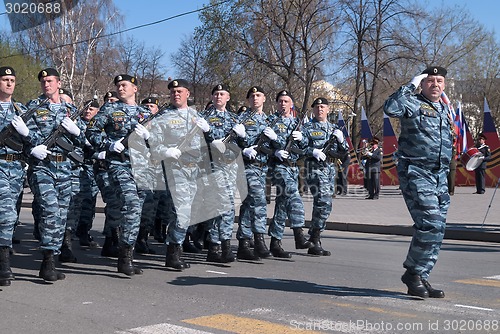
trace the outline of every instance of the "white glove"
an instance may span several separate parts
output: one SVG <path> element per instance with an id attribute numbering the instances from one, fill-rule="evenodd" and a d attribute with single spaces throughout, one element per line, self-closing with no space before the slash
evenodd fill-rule
<path id="1" fill-rule="evenodd" d="M 301 132 L 299 131 L 294 131 L 292 132 L 292 136 L 295 142 L 296 141 L 301 141 L 303 138 L 303 136 Z"/>
<path id="2" fill-rule="evenodd" d="M 121 153 L 125 148 L 123 144 L 121 142 L 124 138 L 119 139 L 121 140 L 116 141 L 110 145 L 109 150 L 117 153 Z"/>
<path id="3" fill-rule="evenodd" d="M 337 129 L 333 131 L 333 135 L 337 138 L 338 142 L 343 143 L 344 139 L 344 136 L 342 131 L 338 129 Z"/>
<path id="4" fill-rule="evenodd" d="M 247 137 L 246 136 L 245 128 L 243 124 L 238 124 L 234 126 L 232 130 L 240 137 L 243 138 Z"/>
<path id="5" fill-rule="evenodd" d="M 210 129 L 210 127 L 207 121 L 203 118 L 198 118 L 196 122 L 196 125 L 204 132 L 208 132 Z"/>
<path id="6" fill-rule="evenodd" d="M 313 157 L 317 159 L 319 161 L 325 161 L 326 159 L 326 154 L 319 149 L 313 149 Z"/>
<path id="7" fill-rule="evenodd" d="M 223 143 L 221 139 L 216 139 L 218 140 L 213 140 L 211 144 L 221 153 L 224 153 L 226 149 L 225 143 Z"/>
<path id="8" fill-rule="evenodd" d="M 172 158 L 178 160 L 182 153 L 178 148 L 172 147 L 171 147 L 164 151 L 164 154 L 165 158 Z"/>
<path id="9" fill-rule="evenodd" d="M 373 156 L 373 153 L 372 152 L 367 152 L 367 156 L 371 156 L 369 157 Z"/>
<path id="10" fill-rule="evenodd" d="M 290 153 L 285 150 L 276 150 L 278 151 L 274 151 L 276 152 L 274 153 L 276 157 L 278 157 L 282 162 L 283 160 L 284 159 L 288 159 L 289 155 L 289 154 Z"/>
<path id="11" fill-rule="evenodd" d="M 249 158 L 250 159 L 255 159 L 258 153 L 255 149 L 256 146 L 257 148 L 257 145 L 253 145 L 253 146 L 243 149 L 243 155 Z"/>
<path id="12" fill-rule="evenodd" d="M 106 157 L 106 151 L 102 151 L 98 153 L 97 158 L 97 159 L 102 160 L 104 160 Z"/>
<path id="13" fill-rule="evenodd" d="M 64 128 L 71 134 L 75 136 L 79 136 L 80 134 L 80 130 L 76 124 L 68 117 L 65 117 L 61 123 Z"/>
<path id="14" fill-rule="evenodd" d="M 422 80 L 428 76 L 428 74 L 422 74 L 415 76 L 410 82 L 411 85 L 412 83 L 415 87 L 419 87 L 419 86 Z"/>
<path id="15" fill-rule="evenodd" d="M 92 147 L 92 145 L 88 140 L 86 137 L 85 142 L 85 146 Z"/>
<path id="16" fill-rule="evenodd" d="M 275 140 L 277 139 L 277 135 L 274 130 L 269 127 L 266 127 L 263 132 L 270 140 Z"/>
<path id="17" fill-rule="evenodd" d="M 47 150 L 47 146 L 45 145 L 38 145 L 33 148 L 30 153 L 32 155 L 36 158 L 40 160 L 42 160 L 46 158 L 48 154 L 52 153 L 51 152 Z"/>
<path id="18" fill-rule="evenodd" d="M 19 134 L 24 137 L 28 136 L 29 132 L 29 130 L 25 123 L 21 117 L 17 115 L 16 114 L 11 122 L 12 125 Z"/>
<path id="19" fill-rule="evenodd" d="M 150 132 L 141 124 L 137 124 L 134 131 L 138 136 L 143 138 L 144 140 L 148 140 L 150 136 Z"/>

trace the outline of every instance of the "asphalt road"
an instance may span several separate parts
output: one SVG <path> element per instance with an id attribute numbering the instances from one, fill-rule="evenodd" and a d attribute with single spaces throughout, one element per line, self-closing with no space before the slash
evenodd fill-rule
<path id="1" fill-rule="evenodd" d="M 421 300 L 407 296 L 405 286 L 399 281 L 403 271 L 402 265 L 409 243 L 410 237 L 334 231 L 324 232 L 323 247 L 332 251 L 332 257 L 314 257 L 293 249 L 293 235 L 287 227 L 284 248 L 295 252 L 291 260 L 268 259 L 258 262 L 236 262 L 230 265 L 214 265 L 205 262 L 206 253 L 185 256 L 192 267 L 182 272 L 167 271 L 164 266 L 164 245 L 151 242 L 158 255 L 136 256 L 136 263 L 144 269 L 144 274 L 130 278 L 116 272 L 116 260 L 99 257 L 100 249 L 82 249 L 74 242 L 78 263 L 59 266 L 67 276 L 66 280 L 49 285 L 37 277 L 41 258 L 31 234 L 32 222 L 30 209 L 22 208 L 21 225 L 17 234 L 22 240 L 12 258 L 12 267 L 17 279 L 9 286 L 0 289 L 0 327 L 2 333 L 102 334 L 135 333 L 307 333 L 500 333 L 500 270 L 498 259 L 500 244 L 492 243 L 445 240 L 439 260 L 430 280 L 434 287 L 445 290 L 446 298 Z M 102 214 L 97 214 L 92 233 L 101 244 Z"/>

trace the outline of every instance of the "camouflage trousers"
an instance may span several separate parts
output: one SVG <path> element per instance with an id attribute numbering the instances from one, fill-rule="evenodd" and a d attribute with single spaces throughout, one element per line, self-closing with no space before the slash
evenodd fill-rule
<path id="1" fill-rule="evenodd" d="M 335 183 L 336 171 L 333 165 L 329 164 L 322 166 L 307 163 L 306 183 L 313 197 L 313 206 L 311 224 L 309 230 L 309 234 L 312 235 L 312 230 L 316 229 L 325 230 L 326 222 L 332 210 L 332 204 L 333 200 L 332 197 L 335 191 Z"/>
<path id="2" fill-rule="evenodd" d="M 174 164 L 169 164 L 166 168 L 168 189 L 169 188 L 176 215 L 176 219 L 175 222 L 169 222 L 166 243 L 182 244 L 185 238 L 187 230 L 191 222 L 191 210 L 197 187 L 197 179 L 199 172 L 199 166 L 184 166 L 180 168 Z"/>
<path id="3" fill-rule="evenodd" d="M 25 173 L 21 161 L 10 161 L 0 160 L 0 190 L 0 201 L 2 204 L 0 208 L 0 246 L 12 247 L 12 240 L 14 229 L 18 216 L 16 204 L 23 187 Z"/>
<path id="4" fill-rule="evenodd" d="M 273 183 L 276 187 L 276 194 L 274 214 L 269 227 L 268 235 L 276 238 L 282 240 L 286 219 L 290 220 L 290 227 L 293 228 L 303 227 L 305 223 L 305 216 L 304 205 L 298 189 L 298 167 L 292 167 L 281 164 L 279 164 L 273 167 L 273 172 L 272 177 Z"/>
<path id="5" fill-rule="evenodd" d="M 97 166 L 94 166 L 94 170 L 95 180 L 98 188 L 101 194 L 101 196 L 105 205 L 104 211 L 105 215 L 105 219 L 103 231 L 103 235 L 110 237 L 112 236 L 112 229 L 119 228 L 120 224 L 124 219 L 121 210 L 121 203 L 113 186 L 110 180 L 107 170 L 101 168 Z"/>
<path id="6" fill-rule="evenodd" d="M 239 213 L 239 217 L 238 228 L 236 236 L 238 240 L 243 239 L 250 239 L 253 237 L 253 233 L 264 234 L 266 233 L 267 218 L 267 206 L 265 190 L 266 183 L 267 165 L 262 166 L 262 167 L 250 164 L 245 165 L 245 174 L 248 186 L 248 192 L 247 196 L 243 201 Z"/>
<path id="7" fill-rule="evenodd" d="M 81 175 L 80 188 L 79 196 L 81 197 L 81 208 L 77 228 L 82 231 L 90 231 L 92 227 L 95 215 L 97 196 L 99 192 L 99 189 L 97 185 L 93 169 L 93 167 L 88 165 L 84 165 Z"/>
<path id="8" fill-rule="evenodd" d="M 121 211 L 123 215 L 123 220 L 120 225 L 120 242 L 127 245 L 134 245 L 137 238 L 140 225 L 142 206 L 146 195 L 146 191 L 139 191 L 134 180 L 131 167 L 115 164 L 110 164 L 108 171 L 109 176 L 113 186 L 116 190 L 121 204 Z"/>
<path id="9" fill-rule="evenodd" d="M 450 197 L 448 193 L 447 180 L 447 170 L 441 170 L 435 173 L 429 171 L 400 160 L 397 168 L 400 185 L 407 207 L 414 223 L 414 232 L 407 256 L 403 266 L 411 272 L 420 275 L 423 279 L 427 279 L 437 260 L 438 256 L 444 236 L 446 223 L 446 217 L 450 202 Z"/>
<path id="10" fill-rule="evenodd" d="M 72 168 L 70 161 L 57 162 L 47 161 L 41 161 L 30 166 L 28 170 L 28 181 L 40 214 L 39 221 L 39 230 L 41 238 L 39 247 L 43 250 L 53 250 L 57 255 L 62 244 L 71 194 L 71 175 Z"/>

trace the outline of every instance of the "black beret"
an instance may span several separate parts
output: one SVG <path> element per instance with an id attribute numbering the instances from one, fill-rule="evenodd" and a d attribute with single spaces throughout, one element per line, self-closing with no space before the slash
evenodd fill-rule
<path id="1" fill-rule="evenodd" d="M 483 133 L 479 133 L 478 138 L 478 139 L 482 139 L 487 140 L 487 138 Z"/>
<path id="2" fill-rule="evenodd" d="M 283 90 L 279 92 L 278 93 L 276 96 L 276 102 L 278 102 L 279 97 L 284 96 L 289 96 L 293 101 L 293 97 L 290 92 L 286 90 Z"/>
<path id="3" fill-rule="evenodd" d="M 138 83 L 138 81 L 136 77 L 128 75 L 129 74 L 123 74 L 116 76 L 114 79 L 114 84 L 116 85 L 121 81 L 128 81 L 135 85 L 139 84 Z"/>
<path id="4" fill-rule="evenodd" d="M 15 76 L 15 71 L 12 67 L 8 66 L 3 66 L 5 67 L 0 67 L 0 76 L 4 76 L 9 75 Z"/>
<path id="5" fill-rule="evenodd" d="M 141 104 L 154 104 L 158 105 L 159 103 L 159 102 L 158 98 L 154 97 L 148 97 L 144 99 L 141 102 Z"/>
<path id="6" fill-rule="evenodd" d="M 183 87 L 189 90 L 190 88 L 189 82 L 187 80 L 183 79 L 176 79 L 169 82 L 168 87 L 169 90 L 173 88 Z"/>
<path id="7" fill-rule="evenodd" d="M 378 137 L 374 136 L 371 140 L 371 144 L 378 144 L 380 140 Z"/>
<path id="8" fill-rule="evenodd" d="M 105 101 L 110 98 L 112 97 L 119 98 L 117 92 L 115 91 L 108 91 L 104 96 L 103 98 Z"/>
<path id="9" fill-rule="evenodd" d="M 89 100 L 84 103 L 84 105 L 86 105 L 90 103 L 89 107 L 99 108 L 99 104 L 97 100 L 93 99 L 94 100 Z"/>
<path id="10" fill-rule="evenodd" d="M 320 98 L 316 98 L 313 102 L 311 106 L 312 107 L 317 106 L 315 105 L 323 104 L 328 105 L 329 103 L 327 99 L 326 98 L 318 97 Z"/>
<path id="11" fill-rule="evenodd" d="M 258 86 L 254 86 L 250 88 L 247 93 L 246 98 L 248 99 L 252 93 L 255 93 L 260 92 L 264 94 L 266 94 L 264 90 L 262 90 L 264 89 Z"/>
<path id="12" fill-rule="evenodd" d="M 229 94 L 229 89 L 228 85 L 223 84 L 219 84 L 217 85 L 212 89 L 211 93 L 212 95 L 217 91 L 227 91 Z"/>
<path id="13" fill-rule="evenodd" d="M 424 74 L 433 75 L 437 76 L 437 75 L 445 77 L 447 73 L 447 71 L 445 68 L 437 66 L 431 66 L 427 68 L 421 73 Z"/>
<path id="14" fill-rule="evenodd" d="M 59 89 L 59 94 L 64 94 L 68 96 L 72 99 L 73 99 L 73 95 L 72 94 L 69 90 L 62 88 Z"/>
<path id="15" fill-rule="evenodd" d="M 58 71 L 56 69 L 52 68 L 47 68 L 39 72 L 38 77 L 39 82 L 43 77 L 52 76 L 60 77 L 60 75 Z"/>

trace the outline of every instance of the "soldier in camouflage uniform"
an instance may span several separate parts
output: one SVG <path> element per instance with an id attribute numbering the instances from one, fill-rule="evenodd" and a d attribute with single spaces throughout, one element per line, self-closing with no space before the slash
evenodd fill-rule
<path id="1" fill-rule="evenodd" d="M 239 241 L 237 256 L 238 259 L 247 260 L 256 260 L 260 258 L 266 258 L 272 256 L 265 243 L 264 234 L 266 233 L 267 217 L 267 208 L 265 188 L 266 188 L 266 177 L 268 170 L 268 155 L 264 151 L 265 148 L 269 149 L 270 139 L 266 134 L 272 133 L 271 129 L 264 131 L 268 125 L 267 121 L 268 117 L 263 110 L 264 103 L 266 100 L 265 91 L 259 86 L 253 86 L 248 91 L 246 96 L 250 107 L 241 113 L 240 119 L 248 118 L 244 123 L 246 134 L 245 140 L 246 144 L 242 152 L 248 189 L 248 195 L 243 201 L 240 208 L 237 235 L 236 236 Z M 254 250 L 251 249 L 250 244 L 252 237 L 254 240 Z"/>
<path id="2" fill-rule="evenodd" d="M 212 100 L 215 111 L 208 118 L 208 122 L 210 129 L 206 136 L 210 144 L 210 148 L 212 160 L 212 168 L 215 178 L 214 190 L 212 199 L 219 203 L 226 201 L 230 202 L 230 207 L 227 211 L 223 210 L 222 214 L 214 218 L 211 223 L 210 234 L 210 244 L 207 256 L 207 261 L 224 263 L 233 262 L 235 259 L 231 249 L 230 241 L 231 241 L 235 217 L 234 200 L 234 185 L 236 184 L 237 170 L 237 164 L 229 164 L 225 161 L 234 161 L 241 151 L 237 145 L 239 140 L 241 146 L 242 139 L 246 136 L 243 124 L 237 124 L 237 116 L 225 108 L 230 98 L 230 94 L 226 85 L 220 84 L 212 88 Z M 226 144 L 222 141 L 228 136 L 232 136 L 233 130 L 236 135 L 229 140 Z M 221 247 L 222 253 L 218 254 Z"/>
<path id="3" fill-rule="evenodd" d="M 197 181 L 200 171 L 200 164 L 203 158 L 202 148 L 205 144 L 204 136 L 198 130 L 207 132 L 211 129 L 206 120 L 198 116 L 198 112 L 188 106 L 187 100 L 190 94 L 188 81 L 181 79 L 171 81 L 168 85 L 171 105 L 166 109 L 151 124 L 149 142 L 152 158 L 159 161 L 164 161 L 166 182 L 175 206 L 176 220 L 169 222 L 167 233 L 167 247 L 165 265 L 168 269 L 179 270 L 191 267 L 181 259 L 182 250 L 181 246 L 186 236 L 188 226 L 193 223 L 191 219 L 191 209 L 197 189 Z M 186 147 L 185 151 L 181 151 L 178 146 L 182 148 Z"/>
<path id="4" fill-rule="evenodd" d="M 313 243 L 305 239 L 302 228 L 305 223 L 305 215 L 304 206 L 298 188 L 298 176 L 299 170 L 297 164 L 300 154 L 291 150 L 296 147 L 300 150 L 304 149 L 306 143 L 302 142 L 303 137 L 301 132 L 294 130 L 300 120 L 292 115 L 293 100 L 290 93 L 285 90 L 278 92 L 276 99 L 277 106 L 282 112 L 279 120 L 267 135 L 272 139 L 272 145 L 275 150 L 272 161 L 273 174 L 272 172 L 273 183 L 276 187 L 276 197 L 274 214 L 269 227 L 268 233 L 271 237 L 271 241 L 270 250 L 274 257 L 285 258 L 291 258 L 291 254 L 283 250 L 281 243 L 285 226 L 285 222 L 288 217 L 292 230 L 293 228 L 296 249 L 308 249 L 313 247 Z M 289 152 L 286 145 L 291 141 L 293 141 Z"/>
<path id="5" fill-rule="evenodd" d="M 43 95 L 27 104 L 28 109 L 37 108 L 32 118 L 40 131 L 41 135 L 40 141 L 30 151 L 30 155 L 28 174 L 28 181 L 34 197 L 39 204 L 41 215 L 39 230 L 41 239 L 40 245 L 43 255 L 39 276 L 47 281 L 54 281 L 64 279 L 65 275 L 55 269 L 54 255 L 59 253 L 64 235 L 71 192 L 72 165 L 68 157 L 68 152 L 56 145 L 48 149 L 46 145 L 47 140 L 60 125 L 67 131 L 62 136 L 64 140 L 76 147 L 83 147 L 85 140 L 84 132 L 85 128 L 84 124 L 80 122 L 76 123 L 68 117 L 78 110 L 59 96 L 59 91 L 61 84 L 58 71 L 50 67 L 41 71 L 38 75 Z M 40 103 L 49 97 L 49 103 Z"/>
<path id="6" fill-rule="evenodd" d="M 120 226 L 120 237 L 119 254 L 117 266 L 118 272 L 131 276 L 142 273 L 142 270 L 133 265 L 133 250 L 137 238 L 141 216 L 142 205 L 147 193 L 138 189 L 133 174 L 131 163 L 131 149 L 124 146 L 128 143 L 121 142 L 134 131 L 141 137 L 143 128 L 139 123 L 150 116 L 149 110 L 135 103 L 135 96 L 137 89 L 137 78 L 125 74 L 116 76 L 114 80 L 120 100 L 115 103 L 105 103 L 95 117 L 92 126 L 87 129 L 87 139 L 99 152 L 106 151 L 106 156 L 109 177 L 115 189 L 118 193 L 122 206 L 123 220 Z M 143 140 L 141 149 L 146 151 L 146 145 Z"/>
<path id="7" fill-rule="evenodd" d="M 12 97 L 16 84 L 16 78 L 14 69 L 8 66 L 0 67 L 0 134 L 9 133 L 9 138 L 20 144 L 18 147 L 12 148 L 4 141 L 0 143 L 0 187 L 2 190 L 0 193 L 0 201 L 2 205 L 0 213 L 0 286 L 8 286 L 14 278 L 10 265 L 10 250 L 12 247 L 12 239 L 15 225 L 18 218 L 18 214 L 16 204 L 22 190 L 25 174 L 24 165 L 23 146 L 33 146 L 38 140 L 39 133 L 33 121 L 29 119 L 25 124 L 21 116 L 27 109 L 20 103 L 13 101 Z"/>
<path id="8" fill-rule="evenodd" d="M 335 160 L 343 156 L 348 150 L 348 145 L 341 131 L 336 124 L 333 124 L 328 121 L 328 116 L 330 111 L 328 99 L 322 98 L 316 98 L 312 104 L 314 118 L 304 125 L 302 132 L 304 141 L 306 146 L 305 155 L 306 183 L 313 197 L 313 209 L 310 229 L 309 230 L 310 240 L 315 246 L 308 249 L 308 254 L 327 256 L 331 255 L 330 251 L 324 250 L 321 245 L 320 236 L 321 232 L 325 230 L 326 221 L 332 210 L 332 197 L 335 191 L 335 184 L 334 180 L 336 176 Z"/>
<path id="9" fill-rule="evenodd" d="M 452 130 L 453 122 L 447 104 L 443 103 L 440 99 L 445 87 L 445 78 L 447 71 L 441 67 L 432 66 L 428 68 L 390 96 L 384 105 L 384 111 L 388 116 L 400 119 L 401 127 L 397 156 L 398 160 L 397 170 L 401 189 L 410 214 L 414 222 L 414 233 L 406 259 L 403 265 L 406 271 L 401 278 L 408 288 L 408 294 L 421 297 L 444 298 L 444 291 L 432 288 L 428 281 L 429 275 L 436 262 L 445 232 L 446 218 L 450 202 L 450 197 L 448 193 L 447 178 L 452 151 Z M 422 90 L 419 95 L 415 91 L 420 84 Z"/>

